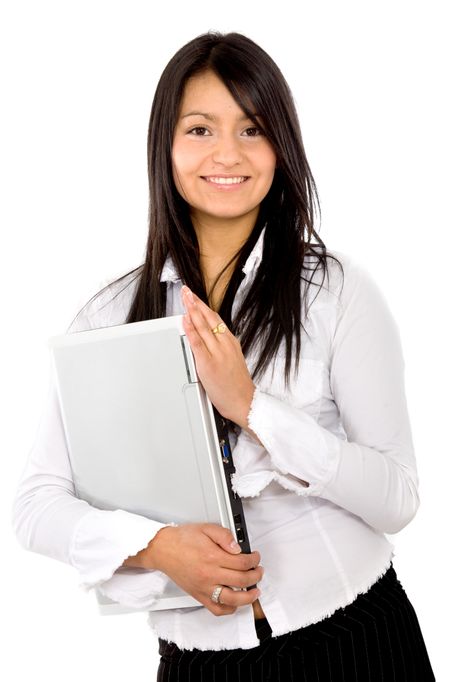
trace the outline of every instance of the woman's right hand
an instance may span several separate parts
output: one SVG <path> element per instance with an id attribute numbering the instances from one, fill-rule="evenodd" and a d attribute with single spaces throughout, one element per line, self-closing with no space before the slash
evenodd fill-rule
<path id="1" fill-rule="evenodd" d="M 264 569 L 259 565 L 260 555 L 256 550 L 250 554 L 243 554 L 235 543 L 231 531 L 219 525 L 206 523 L 165 526 L 159 531 L 145 549 L 138 553 L 139 562 L 126 561 L 124 565 L 138 565 L 143 568 L 160 570 L 170 577 L 176 584 L 202 604 L 216 616 L 232 614 L 239 607 L 251 604 L 259 597 L 260 592 L 257 588 L 249 591 L 235 590 L 230 588 L 247 588 L 261 580 Z M 215 604 L 211 599 L 214 588 L 219 585 L 224 585 L 220 597 L 220 604 Z"/>

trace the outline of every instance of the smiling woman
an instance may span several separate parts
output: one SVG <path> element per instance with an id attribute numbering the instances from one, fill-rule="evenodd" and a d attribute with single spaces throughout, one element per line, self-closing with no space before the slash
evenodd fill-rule
<path id="1" fill-rule="evenodd" d="M 276 162 L 276 154 L 265 136 L 261 127 L 255 126 L 238 105 L 221 80 L 211 70 L 190 78 L 186 85 L 174 137 L 172 152 L 174 178 L 178 190 L 191 207 L 191 217 L 195 225 L 201 225 L 202 217 L 220 226 L 221 218 L 225 218 L 229 228 L 231 220 L 246 224 L 247 238 L 255 221 L 259 206 L 269 190 L 273 180 Z M 234 196 L 227 196 L 232 191 Z"/>
<path id="2" fill-rule="evenodd" d="M 219 307 L 230 273 L 228 262 L 246 242 L 254 227 L 261 203 L 268 193 L 273 181 L 276 164 L 276 155 L 260 124 L 256 126 L 236 102 L 222 80 L 212 70 L 207 70 L 190 78 L 186 83 L 174 136 L 172 151 L 173 174 L 177 190 L 190 207 L 190 215 L 199 245 L 200 261 L 210 303 L 215 308 Z"/>
<path id="3" fill-rule="evenodd" d="M 392 562 L 394 548 L 384 534 L 398 532 L 412 520 L 419 506 L 418 479 L 405 393 L 403 356 L 398 331 L 384 298 L 370 276 L 346 255 L 329 251 L 315 230 L 317 196 L 290 90 L 276 64 L 259 46 L 243 35 L 210 33 L 191 40 L 174 55 L 161 76 L 153 103 L 148 133 L 149 230 L 145 262 L 94 296 L 73 323 L 70 332 L 184 313 L 184 328 L 194 355 L 198 377 L 228 427 L 236 469 L 232 489 L 241 497 L 253 553 L 244 555 L 228 529 L 208 523 L 169 525 L 121 510 L 101 511 L 76 498 L 57 394 L 54 385 L 38 436 L 15 498 L 14 521 L 17 535 L 26 547 L 70 563 L 79 571 L 82 583 L 127 606 L 150 608 L 172 580 L 200 603 L 201 607 L 149 612 L 149 619 L 159 639 L 160 663 L 157 682 L 237 679 L 336 682 L 383 680 L 427 682 L 435 680 L 415 611 L 396 575 Z"/>

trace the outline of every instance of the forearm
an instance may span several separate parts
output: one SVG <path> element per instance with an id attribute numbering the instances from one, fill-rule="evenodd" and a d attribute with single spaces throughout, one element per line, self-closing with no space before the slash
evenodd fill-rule
<path id="1" fill-rule="evenodd" d="M 316 420 L 305 412 L 270 395 L 257 391 L 250 416 L 250 425 L 258 435 L 269 455 L 273 467 L 301 495 L 321 496 L 359 516 L 367 523 L 381 532 L 394 533 L 406 525 L 413 517 L 419 505 L 414 455 L 406 423 L 403 431 L 398 429 L 398 443 L 392 440 L 378 448 L 342 440 L 318 424 Z M 304 487 L 304 481 L 308 482 L 310 486 Z"/>
<path id="2" fill-rule="evenodd" d="M 335 470 L 332 477 L 322 491 L 321 496 L 359 516 L 378 531 L 391 534 L 399 532 L 413 519 L 418 509 L 420 502 L 415 471 L 397 462 L 387 454 L 355 443 L 343 442 Z"/>

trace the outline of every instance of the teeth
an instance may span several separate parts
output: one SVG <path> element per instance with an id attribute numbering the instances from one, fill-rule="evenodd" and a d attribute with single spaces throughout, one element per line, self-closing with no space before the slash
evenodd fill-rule
<path id="1" fill-rule="evenodd" d="M 211 182 L 217 184 L 238 184 L 244 182 L 246 178 L 243 176 L 239 176 L 241 177 L 231 177 L 227 178 L 221 177 L 206 177 L 205 179 L 209 182 Z"/>

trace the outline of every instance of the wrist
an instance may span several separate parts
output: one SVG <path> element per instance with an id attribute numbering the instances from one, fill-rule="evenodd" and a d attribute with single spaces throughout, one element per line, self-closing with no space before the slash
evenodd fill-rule
<path id="1" fill-rule="evenodd" d="M 135 555 L 130 556 L 124 561 L 122 565 L 128 567 L 145 569 L 150 570 L 159 569 L 160 563 L 160 559 L 164 552 L 163 549 L 161 553 L 161 539 L 164 534 L 163 531 L 168 531 L 166 530 L 174 527 L 170 526 L 164 526 L 159 530 L 145 548 L 141 550 Z"/>
<path id="2" fill-rule="evenodd" d="M 149 570 L 163 570 L 163 561 L 165 553 L 166 553 L 167 541 L 172 542 L 173 533 L 177 530 L 175 526 L 163 526 L 155 535 L 144 550 L 142 552 L 141 562 L 142 568 Z"/>
<path id="3" fill-rule="evenodd" d="M 233 414 L 227 417 L 241 428 L 249 431 L 249 425 L 248 420 L 256 386 L 252 383 L 243 393 L 242 397 L 238 404 L 235 404 Z"/>
<path id="4" fill-rule="evenodd" d="M 242 409 L 240 413 L 240 422 L 235 421 L 238 425 L 250 435 L 257 443 L 262 444 L 259 438 L 255 432 L 251 428 L 249 424 L 249 418 L 256 390 L 256 386 L 252 383 L 251 391 L 248 392 L 247 398 L 243 405 Z"/>

